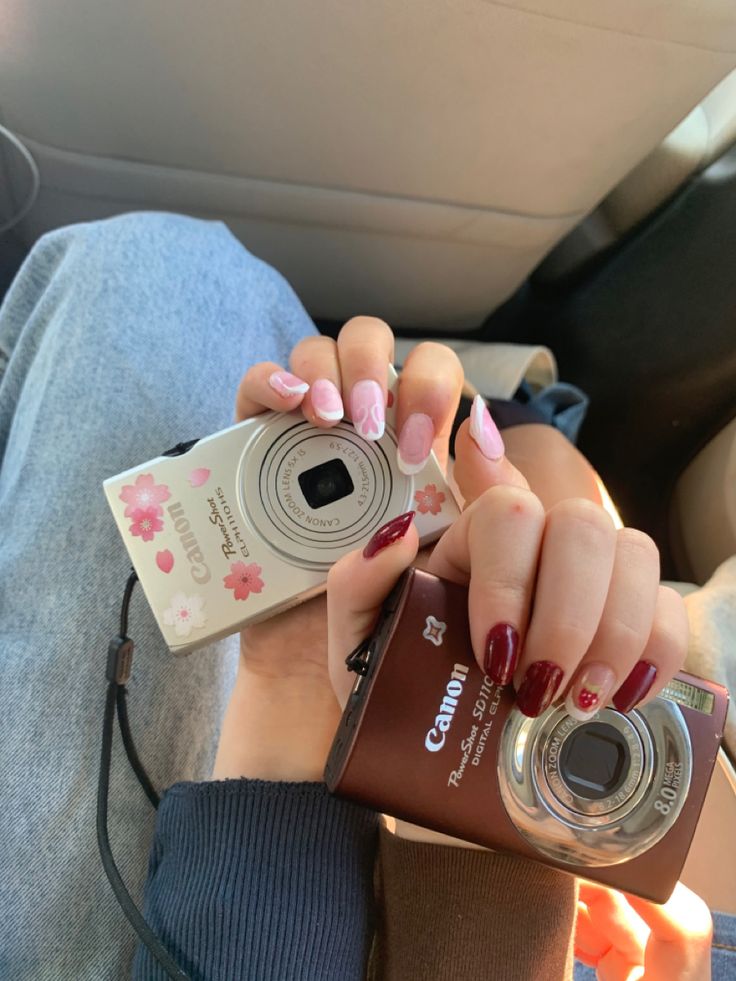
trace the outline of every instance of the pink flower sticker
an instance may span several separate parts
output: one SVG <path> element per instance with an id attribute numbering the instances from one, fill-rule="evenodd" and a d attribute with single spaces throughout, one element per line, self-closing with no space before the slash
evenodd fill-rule
<path id="1" fill-rule="evenodd" d="M 171 572 L 174 564 L 174 557 L 171 551 L 167 549 L 157 552 L 155 559 L 158 567 L 161 571 L 167 574 Z"/>
<path id="2" fill-rule="evenodd" d="M 140 474 L 133 485 L 125 485 L 119 496 L 127 505 L 123 515 L 130 518 L 136 509 L 142 509 L 155 508 L 157 514 L 162 514 L 161 504 L 170 498 L 170 490 L 166 485 L 154 483 L 154 478 L 152 474 Z"/>
<path id="3" fill-rule="evenodd" d="M 133 520 L 129 530 L 133 536 L 140 536 L 143 541 L 151 541 L 156 533 L 163 529 L 163 522 L 161 518 L 162 509 L 158 506 L 152 506 L 145 508 L 137 508 L 128 516 Z"/>
<path id="4" fill-rule="evenodd" d="M 188 477 L 188 481 L 191 487 L 196 488 L 203 486 L 206 483 L 210 476 L 211 471 L 207 468 L 199 468 L 192 470 Z"/>
<path id="5" fill-rule="evenodd" d="M 234 590 L 234 599 L 239 600 L 246 600 L 251 593 L 260 593 L 265 586 L 260 577 L 262 569 L 257 563 L 246 564 L 242 562 L 236 562 L 231 565 L 231 574 L 225 577 L 223 581 L 226 588 Z"/>
<path id="6" fill-rule="evenodd" d="M 187 638 L 193 629 L 198 629 L 205 625 L 207 618 L 203 611 L 204 601 L 202 597 L 198 595 L 188 596 L 181 591 L 172 597 L 169 608 L 164 611 L 162 617 L 165 624 L 173 627 L 177 636 Z"/>
<path id="7" fill-rule="evenodd" d="M 435 484 L 427 484 L 425 488 L 416 492 L 414 497 L 417 507 L 417 511 L 424 514 L 430 513 L 434 515 L 439 514 L 442 508 L 442 504 L 445 500 L 445 494 L 437 489 Z"/>

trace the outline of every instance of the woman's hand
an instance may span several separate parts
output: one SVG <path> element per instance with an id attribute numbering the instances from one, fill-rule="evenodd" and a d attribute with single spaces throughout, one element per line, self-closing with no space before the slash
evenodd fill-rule
<path id="1" fill-rule="evenodd" d="M 488 412 L 476 403 L 471 419 L 459 429 L 454 476 L 469 505 L 439 541 L 425 567 L 437 575 L 469 586 L 469 621 L 474 654 L 480 667 L 498 684 L 515 683 L 519 708 L 529 716 L 539 716 L 554 700 L 566 696 L 567 709 L 578 719 L 588 718 L 610 701 L 624 713 L 655 696 L 683 665 L 687 646 L 687 620 L 683 600 L 675 591 L 659 585 L 659 559 L 656 547 L 645 534 L 631 529 L 617 530 L 603 508 L 585 499 L 565 499 L 546 511 L 523 477 L 506 458 L 492 458 L 495 450 L 484 436 L 492 433 Z M 400 541 L 369 558 L 360 552 L 353 552 L 333 566 L 328 581 L 328 615 L 331 677 L 340 701 L 345 702 L 352 682 L 343 659 L 369 632 L 380 604 L 401 572 L 415 560 L 417 536 L 411 528 Z"/>
<path id="2" fill-rule="evenodd" d="M 662 906 L 598 885 L 581 881 L 575 935 L 575 956 L 585 964 L 595 968 L 599 981 L 709 981 L 712 922 L 709 910 L 703 900 L 679 882 L 669 901 Z"/>
<path id="3" fill-rule="evenodd" d="M 301 409 L 306 419 L 317 427 L 331 428 L 345 416 L 352 420 L 357 432 L 368 440 L 376 440 L 383 436 L 387 401 L 387 375 L 394 356 L 394 336 L 384 321 L 369 317 L 355 317 L 345 324 L 336 340 L 316 334 L 302 340 L 291 352 L 288 373 L 278 364 L 267 362 L 255 365 L 243 377 L 237 393 L 236 417 L 241 420 L 270 409 L 281 412 Z M 411 351 L 402 370 L 397 407 L 396 428 L 399 438 L 398 466 L 405 474 L 412 474 L 421 470 L 433 448 L 443 470 L 447 465 L 449 437 L 463 384 L 463 369 L 453 350 L 441 344 L 425 341 Z"/>
<path id="4" fill-rule="evenodd" d="M 235 687 L 223 724 L 213 778 L 250 777 L 274 780 L 319 780 L 341 712 L 328 678 L 326 605 L 324 595 L 241 632 L 241 660 Z M 385 416 L 388 367 L 393 362 L 393 336 L 386 323 L 362 316 L 346 323 L 337 340 L 315 335 L 300 342 L 290 354 L 290 373 L 278 364 L 264 363 L 253 366 L 242 379 L 237 396 L 236 414 L 239 421 L 267 410 L 290 411 L 300 408 L 311 423 L 324 429 L 335 425 L 346 414 L 367 439 L 377 439 L 382 435 Z M 460 396 L 464 374 L 455 353 L 443 345 L 427 343 L 414 348 L 403 369 L 398 394 L 397 417 L 401 468 L 410 474 L 419 470 L 433 448 L 443 467 L 447 462 L 449 436 Z"/>

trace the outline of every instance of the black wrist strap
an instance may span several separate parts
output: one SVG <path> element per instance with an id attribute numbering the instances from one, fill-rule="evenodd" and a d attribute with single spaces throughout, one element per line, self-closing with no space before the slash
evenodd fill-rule
<path id="1" fill-rule="evenodd" d="M 97 836 L 99 850 L 103 866 L 120 906 L 142 942 L 169 977 L 178 981 L 190 981 L 189 976 L 182 971 L 146 921 L 127 890 L 113 857 L 109 841 L 108 824 L 108 804 L 113 732 L 116 709 L 123 743 L 130 763 L 142 787 L 153 807 L 157 809 L 160 799 L 137 753 L 130 730 L 126 700 L 126 684 L 130 676 L 133 653 L 133 643 L 127 636 L 128 614 L 131 596 L 137 579 L 136 573 L 132 570 L 126 585 L 121 608 L 119 635 L 111 641 L 108 652 L 106 675 L 108 683 L 105 702 L 97 804 Z"/>

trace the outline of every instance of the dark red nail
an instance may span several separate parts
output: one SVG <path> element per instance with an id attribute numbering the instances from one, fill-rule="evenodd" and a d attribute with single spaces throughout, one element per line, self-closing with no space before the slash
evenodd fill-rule
<path id="1" fill-rule="evenodd" d="M 549 661 L 538 661 L 529 666 L 517 694 L 517 703 L 520 710 L 529 717 L 537 717 L 548 708 L 556 692 L 564 673 L 561 667 Z"/>
<path id="2" fill-rule="evenodd" d="M 612 699 L 615 708 L 622 713 L 627 713 L 646 696 L 653 684 L 657 674 L 657 667 L 650 662 L 641 660 L 637 663 L 629 674 Z"/>
<path id="3" fill-rule="evenodd" d="M 412 510 L 393 519 L 378 529 L 365 546 L 363 552 L 364 558 L 370 558 L 383 549 L 404 537 L 412 522 L 415 512 Z"/>
<path id="4" fill-rule="evenodd" d="M 492 627 L 488 633 L 486 640 L 484 660 L 484 670 L 494 683 L 501 685 L 506 685 L 511 681 L 517 664 L 519 651 L 519 636 L 517 630 L 511 625 L 504 623 L 498 623 Z"/>

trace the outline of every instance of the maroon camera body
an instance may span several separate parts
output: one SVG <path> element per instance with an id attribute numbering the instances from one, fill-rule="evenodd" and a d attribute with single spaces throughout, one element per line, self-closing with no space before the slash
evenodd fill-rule
<path id="1" fill-rule="evenodd" d="M 350 662 L 358 674 L 326 764 L 325 779 L 332 792 L 398 818 L 496 850 L 514 853 L 657 902 L 667 901 L 682 870 L 711 777 L 725 722 L 729 694 L 722 686 L 682 672 L 650 703 L 625 715 L 605 707 L 591 720 L 579 723 L 556 705 L 534 720 L 516 709 L 512 689 L 496 686 L 475 664 L 469 633 L 466 589 L 413 568 L 405 573 L 385 603 L 371 637 Z"/>

